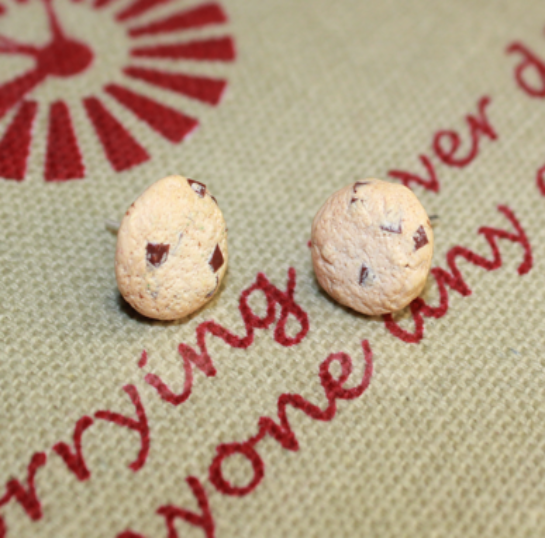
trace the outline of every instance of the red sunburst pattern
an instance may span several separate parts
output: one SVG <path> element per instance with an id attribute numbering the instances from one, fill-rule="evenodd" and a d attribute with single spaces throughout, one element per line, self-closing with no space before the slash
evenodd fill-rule
<path id="1" fill-rule="evenodd" d="M 27 55 L 35 61 L 33 68 L 13 79 L 0 84 L 0 119 L 14 108 L 16 113 L 0 139 L 0 177 L 20 181 L 24 179 L 32 141 L 32 127 L 41 103 L 28 99 L 33 91 L 51 77 L 73 77 L 87 70 L 92 64 L 95 53 L 88 45 L 66 34 L 60 23 L 53 6 L 53 0 L 39 0 L 44 6 L 51 34 L 50 42 L 42 46 L 25 43 L 0 35 L 0 55 Z M 169 44 L 135 46 L 130 49 L 131 64 L 122 68 L 127 81 L 136 80 L 214 106 L 219 103 L 227 85 L 227 80 L 175 71 L 168 71 L 136 65 L 139 58 L 223 62 L 232 62 L 236 55 L 233 39 L 229 36 L 187 40 Z M 132 21 L 140 16 L 176 0 L 134 0 L 114 14 L 115 21 L 128 26 L 126 35 L 135 40 L 142 36 L 155 36 L 227 23 L 226 14 L 218 3 L 210 2 L 174 10 L 171 14 L 145 24 Z M 64 181 L 83 178 L 85 174 L 82 151 L 73 124 L 69 106 L 60 98 L 49 104 L 48 129 L 44 175 L 45 181 Z M 147 161 L 150 157 L 148 152 L 96 94 L 82 97 L 82 103 L 90 123 L 104 151 L 104 155 L 115 171 L 123 171 Z M 168 141 L 175 144 L 182 142 L 198 125 L 197 119 L 120 84 L 109 83 L 104 86 L 103 91 Z M 98 11 L 119 0 L 71 0 L 75 3 L 90 2 L 90 7 Z M 0 5 L 0 17 L 9 15 L 9 4 L 4 0 Z M 16 4 L 24 4 L 30 0 L 11 0 Z"/>

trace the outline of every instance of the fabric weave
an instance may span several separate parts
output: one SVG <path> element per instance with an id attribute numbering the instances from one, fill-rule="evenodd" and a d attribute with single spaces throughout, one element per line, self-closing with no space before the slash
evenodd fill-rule
<path id="1" fill-rule="evenodd" d="M 351 537 L 507 538 L 545 536 L 545 382 L 543 306 L 545 302 L 545 198 L 536 174 L 545 163 L 542 128 L 545 117 L 545 44 L 543 11 L 538 0 L 338 0 L 215 1 L 74 0 L 0 1 L 0 44 L 0 498 L 0 537 L 201 537 Z M 399 182 L 418 175 L 410 184 L 430 215 L 437 215 L 433 267 L 444 269 L 442 289 L 432 274 L 422 297 L 436 315 L 409 308 L 386 321 L 360 315 L 336 304 L 320 290 L 313 273 L 308 244 L 312 217 L 330 193 L 356 180 L 372 176 Z M 168 324 L 143 319 L 119 298 L 113 267 L 116 237 L 105 228 L 105 219 L 119 220 L 133 200 L 155 179 L 178 173 L 205 183 L 219 202 L 229 229 L 229 268 L 221 290 L 209 305 L 185 320 Z M 48 61 L 43 48 L 50 42 L 73 55 Z M 234 495 L 219 488 L 217 458 L 230 450 L 219 466 Z M 85 53 L 54 30 L 89 47 L 93 61 L 85 68 Z M 153 111 L 176 111 L 162 130 Z M 415 344 L 399 335 L 415 333 L 418 314 L 424 324 Z M 67 124 L 74 128 L 48 146 L 47 138 Z M 3 85 L 33 70 L 33 75 L 6 89 Z M 21 52 L 22 43 L 42 47 L 41 52 Z M 487 121 L 493 131 L 475 128 L 475 118 Z M 160 51 L 159 55 L 130 54 L 135 49 Z M 453 281 L 453 257 L 462 280 Z"/>

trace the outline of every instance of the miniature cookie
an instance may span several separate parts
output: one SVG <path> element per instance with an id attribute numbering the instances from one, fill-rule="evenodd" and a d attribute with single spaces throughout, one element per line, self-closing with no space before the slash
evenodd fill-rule
<path id="1" fill-rule="evenodd" d="M 143 315 L 160 320 L 172 320 L 182 318 L 193 312 L 210 300 L 217 291 L 226 272 L 228 258 L 226 225 L 216 200 L 202 183 L 179 176 L 169 176 L 154 183 L 132 204 L 122 220 L 118 234 L 115 265 L 118 287 L 125 300 Z"/>
<path id="2" fill-rule="evenodd" d="M 364 314 L 379 315 L 402 309 L 422 292 L 430 269 L 433 251 L 433 232 L 426 212 L 414 194 L 404 186 L 375 179 L 367 179 L 347 186 L 330 196 L 315 216 L 312 226 L 311 250 L 314 268 L 319 283 L 335 300 Z"/>

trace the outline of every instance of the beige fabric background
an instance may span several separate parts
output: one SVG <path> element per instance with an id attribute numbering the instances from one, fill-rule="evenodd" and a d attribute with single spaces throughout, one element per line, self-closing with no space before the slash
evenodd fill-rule
<path id="1" fill-rule="evenodd" d="M 32 453 L 44 449 L 49 463 L 35 477 L 44 517 L 34 523 L 14 501 L 0 509 L 11 537 L 112 537 L 129 528 L 149 538 L 166 536 L 164 521 L 154 511 L 164 503 L 198 509 L 184 477 L 198 476 L 208 494 L 218 537 L 537 537 L 545 535 L 545 377 L 543 356 L 545 287 L 545 200 L 535 187 L 535 172 L 545 161 L 545 102 L 525 96 L 512 79 L 517 58 L 503 52 L 511 41 L 521 39 L 545 56 L 544 12 L 538 0 L 338 0 L 223 0 L 230 24 L 167 36 L 161 40 L 231 34 L 237 42 L 237 60 L 230 64 L 141 60 L 142 64 L 226 77 L 230 85 L 221 106 L 212 107 L 132 81 L 130 86 L 198 117 L 202 126 L 188 141 L 173 146 L 100 91 L 105 81 L 126 81 L 119 68 L 127 63 L 128 38 L 112 16 L 126 0 L 96 13 L 87 5 L 54 0 L 68 31 L 90 42 L 100 61 L 78 78 L 52 79 L 31 94 L 41 105 L 26 179 L 22 183 L 0 180 L 0 484 L 15 476 L 24 481 Z M 442 185 L 439 193 L 414 188 L 429 213 L 440 215 L 433 263 L 446 268 L 445 255 L 456 244 L 490 256 L 489 247 L 476 231 L 483 225 L 513 230 L 495 206 L 508 203 L 520 220 L 532 245 L 535 265 L 528 275 L 517 275 L 523 248 L 507 241 L 499 241 L 504 266 L 492 273 L 460 261 L 463 276 L 474 292 L 469 298 L 450 291 L 450 311 L 440 320 L 427 320 L 424 341 L 407 345 L 387 332 L 382 321 L 350 313 L 323 296 L 314 279 L 307 243 L 313 215 L 331 191 L 366 176 L 384 177 L 392 167 L 420 172 L 419 153 L 431 154 L 431 137 L 440 128 L 456 128 L 468 142 L 464 119 L 483 95 L 490 95 L 489 116 L 500 137 L 497 141 L 483 140 L 478 158 L 465 169 L 449 168 L 433 158 Z M 119 218 L 137 195 L 154 180 L 177 171 L 206 183 L 217 197 L 229 227 L 230 267 L 220 296 L 191 319 L 171 324 L 149 322 L 132 313 L 119 299 L 113 269 L 115 236 L 105 230 L 104 218 Z M 325 407 L 317 367 L 331 352 L 346 351 L 355 363 L 352 386 L 362 373 L 362 339 L 368 339 L 374 352 L 374 373 L 369 390 L 354 401 L 338 401 L 338 415 L 329 423 L 316 422 L 296 411 L 288 412 L 301 449 L 291 453 L 269 438 L 258 446 L 266 467 L 265 478 L 254 492 L 240 499 L 219 494 L 207 478 L 217 444 L 242 441 L 255 433 L 260 415 L 275 416 L 278 395 L 293 391 Z M 207 318 L 243 335 L 237 298 L 261 270 L 279 289 L 285 289 L 288 267 L 297 269 L 296 300 L 309 314 L 310 332 L 299 345 L 285 349 L 273 340 L 273 330 L 257 331 L 254 345 L 239 351 L 208 335 L 207 343 L 218 372 L 213 379 L 196 370 L 192 397 L 178 408 L 165 403 L 143 379 L 145 373 L 156 372 L 177 392 L 184 386 L 178 343 L 195 344 L 195 327 Z M 147 464 L 136 474 L 127 468 L 139 449 L 137 433 L 97 420 L 82 438 L 91 480 L 78 482 L 50 447 L 59 440 L 71 442 L 75 420 L 102 408 L 135 416 L 122 385 L 137 386 L 150 423 L 151 443 Z M 42 180 L 48 103 L 62 96 L 70 105 L 88 173 L 84 180 L 51 185 Z M 151 161 L 119 175 L 111 170 L 81 105 L 81 96 L 97 93 L 152 155 Z M 48 39 L 42 5 L 35 2 L 15 7 L 0 22 L 0 32 L 43 43 Z M 30 60 L 1 56 L 0 71 L 3 82 L 22 72 Z M 233 481 L 243 484 L 251 477 L 246 461 L 234 458 L 224 468 Z M 175 0 L 140 19 L 151 20 L 191 2 Z M 203 530 L 178 522 L 179 536 L 203 537 Z M 143 348 L 149 352 L 148 366 L 141 370 L 137 365 Z M 2 133 L 13 116 L 12 112 L 0 121 Z"/>

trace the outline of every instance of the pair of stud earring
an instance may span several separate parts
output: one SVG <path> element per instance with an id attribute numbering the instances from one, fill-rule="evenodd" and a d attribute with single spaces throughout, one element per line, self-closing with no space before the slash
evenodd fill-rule
<path id="1" fill-rule="evenodd" d="M 431 265 L 433 250 L 433 231 L 428 215 L 412 191 L 401 185 L 375 179 L 368 179 L 352 183 L 332 194 L 318 211 L 313 221 L 311 231 L 311 248 L 313 264 L 317 280 L 326 292 L 338 302 L 364 314 L 378 315 L 396 311 L 405 307 L 423 290 Z M 168 176 L 154 183 L 139 196 L 126 212 L 117 231 L 115 266 L 118 287 L 125 300 L 142 315 L 159 320 L 174 320 L 183 318 L 200 308 L 217 293 L 228 266 L 227 227 L 218 203 L 204 184 L 181 176 Z"/>

